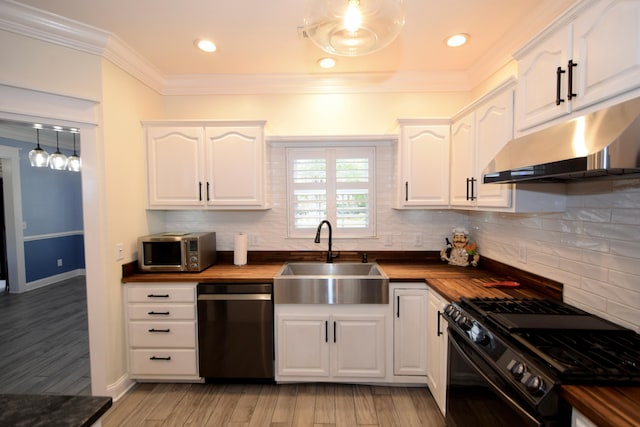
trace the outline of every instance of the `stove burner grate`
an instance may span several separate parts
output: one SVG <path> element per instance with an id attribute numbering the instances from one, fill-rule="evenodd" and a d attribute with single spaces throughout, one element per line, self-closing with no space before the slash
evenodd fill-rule
<path id="1" fill-rule="evenodd" d="M 640 382 L 640 337 L 632 331 L 612 332 L 560 331 L 547 331 L 543 334 L 537 332 L 522 332 L 513 334 L 517 340 L 556 370 L 560 379 L 575 382 L 580 380 L 616 383 Z"/>

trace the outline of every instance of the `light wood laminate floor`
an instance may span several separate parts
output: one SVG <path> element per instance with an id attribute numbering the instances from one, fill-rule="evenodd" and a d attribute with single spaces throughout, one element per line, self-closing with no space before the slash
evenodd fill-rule
<path id="1" fill-rule="evenodd" d="M 85 276 L 80 276 L 28 292 L 17 294 L 0 292 L 0 393 L 13 393 L 83 395 L 91 395 L 87 315 Z"/>
<path id="2" fill-rule="evenodd" d="M 231 427 L 250 426 L 269 426 L 273 427 L 290 426 L 335 427 L 378 426 L 423 426 L 444 427 L 444 421 L 427 387 L 392 387 L 317 383 L 313 384 L 168 384 L 140 383 L 115 403 L 102 420 L 103 427 L 129 426 L 223 426 Z"/>

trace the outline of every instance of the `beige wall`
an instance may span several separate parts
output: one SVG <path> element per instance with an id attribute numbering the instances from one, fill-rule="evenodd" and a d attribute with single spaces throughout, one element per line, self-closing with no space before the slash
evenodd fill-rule
<path id="1" fill-rule="evenodd" d="M 82 53 L 75 50 L 37 40 L 0 30 L 0 58 L 2 58 L 0 69 L 0 80 L 3 84 L 94 100 L 100 100 L 100 77 L 101 57 Z"/>
<path id="2" fill-rule="evenodd" d="M 393 132 L 398 118 L 448 117 L 470 102 L 470 94 L 460 92 L 448 93 L 383 93 L 361 94 L 302 94 L 246 95 L 168 96 L 163 98 L 164 119 L 252 119 L 267 120 L 267 134 L 280 136 L 299 135 L 332 135 L 385 134 Z"/>
<path id="3" fill-rule="evenodd" d="M 121 278 L 122 274 L 121 264 L 136 259 L 135 244 L 138 236 L 148 233 L 146 210 L 146 182 L 144 134 L 140 122 L 143 117 L 158 115 L 161 104 L 159 95 L 105 59 L 102 65 L 102 130 L 103 146 L 101 147 L 98 168 L 102 169 L 106 211 L 105 249 L 108 278 L 105 283 L 108 288 L 108 332 L 106 347 L 108 352 L 106 380 L 108 384 L 113 384 L 125 374 L 127 369 L 124 336 L 125 336 Z M 117 261 L 115 257 L 117 243 L 123 243 L 125 250 L 125 261 Z"/>

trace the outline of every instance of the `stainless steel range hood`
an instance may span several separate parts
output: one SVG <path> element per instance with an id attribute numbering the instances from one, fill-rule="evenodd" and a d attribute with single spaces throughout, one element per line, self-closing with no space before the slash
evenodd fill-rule
<path id="1" fill-rule="evenodd" d="M 640 176 L 640 97 L 608 108 L 575 118 L 569 121 L 510 141 L 496 156 L 483 172 L 484 183 L 552 182 L 609 177 L 620 178 Z"/>

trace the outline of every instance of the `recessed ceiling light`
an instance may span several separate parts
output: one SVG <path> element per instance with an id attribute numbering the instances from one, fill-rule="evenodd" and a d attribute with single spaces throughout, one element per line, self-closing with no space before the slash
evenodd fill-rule
<path id="1" fill-rule="evenodd" d="M 199 39 L 195 41 L 195 45 L 201 50 L 209 53 L 214 52 L 218 49 L 217 48 L 214 42 L 210 40 L 206 39 Z"/>
<path id="2" fill-rule="evenodd" d="M 318 59 L 318 63 L 321 68 L 328 69 L 333 68 L 336 64 L 336 62 L 334 58 L 326 57 L 319 60 Z"/>
<path id="3" fill-rule="evenodd" d="M 455 34 L 449 37 L 445 40 L 445 43 L 450 47 L 458 47 L 463 45 L 467 43 L 470 37 L 468 34 L 461 33 L 459 34 Z"/>

